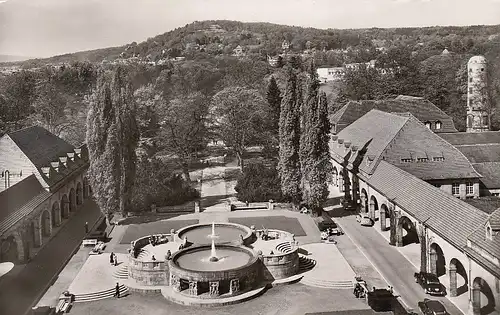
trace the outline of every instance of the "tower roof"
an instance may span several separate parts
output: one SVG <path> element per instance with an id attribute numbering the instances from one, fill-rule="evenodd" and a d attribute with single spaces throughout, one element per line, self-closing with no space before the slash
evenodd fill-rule
<path id="1" fill-rule="evenodd" d="M 486 63 L 487 61 L 485 57 L 483 56 L 474 56 L 470 58 L 468 62 L 469 64 L 472 63 Z"/>

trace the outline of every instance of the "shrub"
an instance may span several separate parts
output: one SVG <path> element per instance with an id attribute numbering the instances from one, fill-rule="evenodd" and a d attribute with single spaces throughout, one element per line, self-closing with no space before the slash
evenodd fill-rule
<path id="1" fill-rule="evenodd" d="M 237 197 L 240 201 L 259 202 L 272 200 L 277 201 L 284 201 L 281 192 L 280 182 L 276 168 L 276 164 L 274 164 L 267 166 L 261 163 L 252 162 L 245 166 L 242 173 L 238 178 L 235 189 L 237 193 Z"/>

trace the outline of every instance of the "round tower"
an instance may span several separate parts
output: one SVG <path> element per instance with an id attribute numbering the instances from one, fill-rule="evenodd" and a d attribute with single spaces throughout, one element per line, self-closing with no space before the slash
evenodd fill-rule
<path id="1" fill-rule="evenodd" d="M 467 101 L 467 132 L 480 132 L 489 130 L 489 115 L 488 106 L 486 73 L 487 63 L 485 56 L 475 56 L 469 59 L 467 68 L 468 74 Z"/>

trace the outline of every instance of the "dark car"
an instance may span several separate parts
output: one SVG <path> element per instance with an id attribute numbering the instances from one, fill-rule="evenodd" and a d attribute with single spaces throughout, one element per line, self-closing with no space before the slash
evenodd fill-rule
<path id="1" fill-rule="evenodd" d="M 439 301 L 427 299 L 423 299 L 425 300 L 421 302 L 418 302 L 418 306 L 423 314 L 426 315 L 446 315 L 450 314 L 446 311 L 446 309 Z"/>
<path id="2" fill-rule="evenodd" d="M 433 274 L 429 273 L 422 272 L 418 272 L 414 274 L 415 280 L 416 282 L 420 284 L 425 291 L 425 293 L 432 295 L 445 295 L 446 293 L 444 287 L 440 282 L 437 276 Z"/>

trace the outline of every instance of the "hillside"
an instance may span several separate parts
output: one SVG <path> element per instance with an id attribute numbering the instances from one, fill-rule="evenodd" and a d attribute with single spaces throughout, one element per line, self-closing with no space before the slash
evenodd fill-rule
<path id="1" fill-rule="evenodd" d="M 119 58 L 129 58 L 134 56 L 152 61 L 183 56 L 190 58 L 195 58 L 197 54 L 224 55 L 233 53 L 233 49 L 240 45 L 247 54 L 254 54 L 262 56 L 275 55 L 281 51 L 283 41 L 286 40 L 291 43 L 291 52 L 302 52 L 307 49 L 334 51 L 362 48 L 370 55 L 370 50 L 382 49 L 401 44 L 428 50 L 430 54 L 447 48 L 452 51 L 460 53 L 464 50 L 468 50 L 476 46 L 477 50 L 482 50 L 478 45 L 492 40 L 498 40 L 500 33 L 500 25 L 486 26 L 405 28 L 397 28 L 385 29 L 378 28 L 362 29 L 319 29 L 263 23 L 247 23 L 223 20 L 195 22 L 154 37 L 140 43 L 135 42 L 118 47 L 113 47 L 62 55 L 44 59 L 36 59 L 21 63 L 26 66 L 37 66 L 49 63 L 64 63 L 87 60 L 93 62 L 110 61 Z M 363 62 L 367 54 L 359 53 L 351 58 L 350 62 Z"/>
<path id="2" fill-rule="evenodd" d="M 0 63 L 9 62 L 14 62 L 23 61 L 31 59 L 30 57 L 21 56 L 9 55 L 4 55 L 0 54 Z"/>

